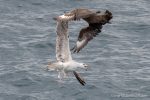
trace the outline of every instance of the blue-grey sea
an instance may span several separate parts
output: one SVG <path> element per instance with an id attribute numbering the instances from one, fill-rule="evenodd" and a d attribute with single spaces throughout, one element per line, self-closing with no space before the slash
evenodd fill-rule
<path id="1" fill-rule="evenodd" d="M 150 100 L 150 0 L 0 0 L 0 100 Z M 99 35 L 91 41 L 88 44 L 79 54 L 72 54 L 74 60 L 86 63 L 90 66 L 87 71 L 83 70 L 78 71 L 84 78 L 86 82 L 85 86 L 80 85 L 73 75 L 71 74 L 66 78 L 60 81 L 57 77 L 58 73 L 54 71 L 47 71 L 46 66 L 49 61 L 55 61 L 55 54 L 56 22 L 52 18 L 76 8 L 86 8 L 104 11 L 109 9 L 113 14 L 113 19 L 111 20 L 111 24 L 106 24 Z M 87 22 L 82 21 L 72 22 L 69 23 L 70 42 L 70 47 L 73 47 L 77 39 L 80 29 L 87 26 Z"/>

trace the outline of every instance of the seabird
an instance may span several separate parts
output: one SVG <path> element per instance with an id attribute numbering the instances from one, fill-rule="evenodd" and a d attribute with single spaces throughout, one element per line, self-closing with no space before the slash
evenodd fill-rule
<path id="1" fill-rule="evenodd" d="M 87 69 L 88 65 L 83 63 L 80 63 L 72 59 L 72 58 L 69 46 L 69 35 L 67 31 L 68 31 L 68 22 L 67 20 L 63 20 L 64 17 L 64 15 L 63 15 L 58 17 L 62 19 L 62 20 L 57 20 L 57 26 L 56 31 L 57 35 L 56 40 L 56 62 L 52 63 L 51 61 L 48 65 L 48 69 L 53 69 L 58 71 L 58 78 L 62 79 L 62 78 L 66 77 L 67 73 L 69 72 L 73 72 L 73 73 L 78 81 L 82 84 L 80 85 L 85 85 L 85 81 L 84 80 L 76 71 L 78 68 L 85 69 Z"/>
<path id="2" fill-rule="evenodd" d="M 74 20 L 78 20 L 82 19 L 86 21 L 89 25 L 90 26 L 81 29 L 79 33 L 78 39 L 75 46 L 72 48 L 73 52 L 77 52 L 77 53 L 86 45 L 87 45 L 88 42 L 98 35 L 99 32 L 100 34 L 103 25 L 107 24 L 105 23 L 111 23 L 109 22 L 112 18 L 113 17 L 111 12 L 107 10 L 103 13 L 100 11 L 91 11 L 93 10 L 78 8 L 80 9 L 76 9 L 64 14 L 64 15 L 57 17 L 53 18 L 56 20 L 70 21 Z"/>

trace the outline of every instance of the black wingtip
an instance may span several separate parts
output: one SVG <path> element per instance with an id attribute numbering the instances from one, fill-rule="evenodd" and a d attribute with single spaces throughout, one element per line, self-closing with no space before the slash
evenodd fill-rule
<path id="1" fill-rule="evenodd" d="M 75 46 L 70 50 L 74 52 L 72 53 L 79 53 L 80 49 L 76 49 L 78 48 Z"/>
<path id="2" fill-rule="evenodd" d="M 85 86 L 86 83 L 83 78 L 82 79 L 76 71 L 73 71 L 74 74 L 79 83 L 83 86 Z"/>
<path id="3" fill-rule="evenodd" d="M 69 50 L 73 51 L 74 54 L 75 50 L 76 46 L 75 46 Z"/>

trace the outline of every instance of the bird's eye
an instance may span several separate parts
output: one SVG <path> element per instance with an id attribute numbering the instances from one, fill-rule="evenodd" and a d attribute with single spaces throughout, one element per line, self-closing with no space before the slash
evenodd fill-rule
<path id="1" fill-rule="evenodd" d="M 88 65 L 87 64 L 83 64 L 84 67 L 88 67 Z"/>

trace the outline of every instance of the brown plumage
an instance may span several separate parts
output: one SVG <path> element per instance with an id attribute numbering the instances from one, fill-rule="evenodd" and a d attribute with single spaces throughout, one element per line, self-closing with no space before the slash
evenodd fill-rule
<path id="1" fill-rule="evenodd" d="M 77 52 L 78 53 L 84 46 L 88 44 L 88 42 L 98 35 L 99 32 L 100 34 L 103 25 L 104 25 L 109 22 L 112 18 L 113 17 L 111 12 L 107 10 L 103 13 L 100 11 L 93 11 L 93 10 L 78 8 L 80 9 L 76 9 L 64 14 L 64 15 L 57 17 L 53 18 L 56 20 L 65 21 L 79 20 L 82 19 L 86 21 L 89 25 L 90 26 L 81 29 L 78 37 L 78 42 L 77 40 L 76 45 L 70 50 L 73 50 L 73 52 Z"/>
<path id="2" fill-rule="evenodd" d="M 92 11 L 88 9 L 80 8 L 76 9 L 75 9 L 69 12 L 64 14 L 63 17 L 60 16 L 52 18 L 55 20 L 59 20 L 68 21 L 73 21 L 71 20 L 75 21 L 73 20 L 79 20 L 83 18 L 87 18 L 91 16 L 91 15 L 95 15 L 101 12 L 99 11 Z"/>
<path id="3" fill-rule="evenodd" d="M 112 18 L 112 13 L 110 11 L 106 10 L 104 14 L 100 14 L 96 13 L 97 14 L 93 13 L 95 14 L 90 14 L 90 16 L 82 18 L 84 19 L 82 20 L 86 20 L 84 21 L 88 22 L 89 26 L 81 29 L 80 34 L 79 32 L 78 40 L 76 44 L 73 48 L 73 50 L 72 48 L 73 52 L 77 52 L 78 53 L 84 46 L 88 44 L 88 42 L 98 35 L 99 32 L 100 34 L 103 25 L 107 24 L 105 23 L 109 23 L 109 22 Z"/>

